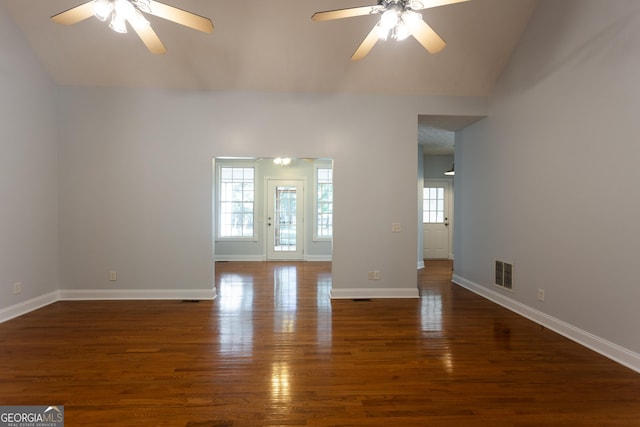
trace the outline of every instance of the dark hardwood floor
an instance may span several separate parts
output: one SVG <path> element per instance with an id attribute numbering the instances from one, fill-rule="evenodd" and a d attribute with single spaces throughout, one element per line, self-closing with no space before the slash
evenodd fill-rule
<path id="1" fill-rule="evenodd" d="M 196 302 L 166 301 L 125 301 L 59 302 L 0 325 L 0 405 L 64 405 L 66 426 L 278 426 L 283 425 L 360 426 L 640 426 L 640 375 L 451 283 L 449 262 L 431 262 L 419 274 L 420 299 L 354 301 L 329 299 L 331 276 L 329 263 L 228 263 L 216 263 L 217 300 Z"/>

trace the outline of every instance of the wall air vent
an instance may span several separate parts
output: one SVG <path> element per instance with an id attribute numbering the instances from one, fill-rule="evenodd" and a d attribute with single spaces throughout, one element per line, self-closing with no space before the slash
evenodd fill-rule
<path id="1" fill-rule="evenodd" d="M 509 290 L 513 290 L 513 264 L 509 263 L 503 261 L 495 260 L 495 285 L 503 288 Z"/>
<path id="2" fill-rule="evenodd" d="M 504 282 L 503 274 L 504 268 L 504 263 L 500 261 L 496 260 L 495 263 L 495 284 L 499 286 L 503 286 Z"/>
<path id="3" fill-rule="evenodd" d="M 504 267 L 503 277 L 504 281 L 503 284 L 505 288 L 511 290 L 513 286 L 512 277 L 513 272 L 513 268 L 512 264 L 507 263 L 503 263 Z"/>

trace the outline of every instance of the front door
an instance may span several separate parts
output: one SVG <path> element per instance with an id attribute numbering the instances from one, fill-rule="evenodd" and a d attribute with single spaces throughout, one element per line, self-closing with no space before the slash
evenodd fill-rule
<path id="1" fill-rule="evenodd" d="M 449 241 L 450 242 L 448 195 L 449 197 L 449 183 L 445 181 L 431 182 L 426 181 L 423 191 L 423 254 L 425 259 L 448 259 L 450 255 Z"/>
<path id="2" fill-rule="evenodd" d="M 267 256 L 269 260 L 303 260 L 303 242 L 304 232 L 303 221 L 304 191 L 303 180 L 267 180 L 268 195 L 267 210 Z"/>

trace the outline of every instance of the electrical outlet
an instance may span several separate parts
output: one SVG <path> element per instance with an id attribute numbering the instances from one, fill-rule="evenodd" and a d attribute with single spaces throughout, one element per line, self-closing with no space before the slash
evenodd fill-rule
<path id="1" fill-rule="evenodd" d="M 380 271 L 373 271 L 373 280 L 380 280 Z"/>
<path id="2" fill-rule="evenodd" d="M 540 301 L 544 301 L 545 299 L 545 291 L 542 289 L 538 289 L 538 294 L 537 299 Z"/>
<path id="3" fill-rule="evenodd" d="M 374 273 L 373 271 L 369 271 L 368 274 L 368 280 L 374 280 Z"/>
<path id="4" fill-rule="evenodd" d="M 17 282 L 13 283 L 13 294 L 16 295 L 21 293 L 21 282 Z"/>
<path id="5" fill-rule="evenodd" d="M 109 271 L 109 281 L 117 281 L 117 272 L 112 270 L 113 271 Z"/>

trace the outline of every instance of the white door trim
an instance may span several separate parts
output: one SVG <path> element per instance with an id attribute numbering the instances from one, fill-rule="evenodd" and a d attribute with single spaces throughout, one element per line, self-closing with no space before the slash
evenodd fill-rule
<path id="1" fill-rule="evenodd" d="M 305 231 L 306 230 L 304 221 L 305 217 L 305 179 L 297 177 L 286 179 L 267 177 L 265 179 L 265 213 L 266 211 L 265 219 L 266 223 L 265 232 L 265 251 L 267 260 L 303 260 L 304 257 Z M 296 251 L 275 251 L 273 243 L 272 235 L 274 228 L 272 221 L 274 221 L 273 215 L 270 211 L 272 206 L 274 196 L 271 191 L 276 185 L 291 186 L 296 186 Z"/>
<path id="2" fill-rule="evenodd" d="M 430 185 L 434 186 L 440 184 L 445 184 L 446 188 L 445 199 L 445 214 L 448 219 L 447 235 L 448 245 L 448 253 L 446 257 L 449 259 L 453 259 L 453 233 L 454 221 L 453 219 L 454 215 L 453 208 L 454 210 L 453 201 L 453 178 L 428 178 L 424 180 L 423 188 L 429 187 Z M 424 222 L 423 224 L 421 232 L 424 232 Z M 426 260 L 427 254 L 425 252 L 423 255 Z"/>

